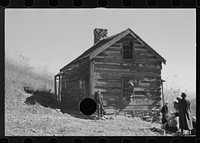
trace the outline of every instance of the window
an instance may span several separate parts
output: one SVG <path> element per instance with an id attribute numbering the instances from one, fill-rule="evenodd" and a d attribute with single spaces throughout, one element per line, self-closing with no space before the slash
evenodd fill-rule
<path id="1" fill-rule="evenodd" d="M 65 81 L 65 89 L 67 89 L 67 81 Z"/>
<path id="2" fill-rule="evenodd" d="M 132 93 L 133 95 L 133 89 L 134 85 L 132 86 L 131 87 L 130 80 L 134 81 L 130 78 L 123 78 L 122 81 L 123 93 L 123 97 L 130 96 Z"/>
<path id="3" fill-rule="evenodd" d="M 85 89 L 85 78 L 83 76 L 79 81 L 79 85 L 80 89 Z"/>
<path id="4" fill-rule="evenodd" d="M 133 42 L 131 41 L 123 41 L 123 56 L 122 54 L 124 60 L 125 59 L 133 59 L 134 55 L 133 50 Z"/>

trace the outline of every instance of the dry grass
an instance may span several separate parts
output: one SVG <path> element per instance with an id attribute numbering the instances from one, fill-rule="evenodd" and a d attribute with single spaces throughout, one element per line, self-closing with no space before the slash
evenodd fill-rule
<path id="1" fill-rule="evenodd" d="M 22 87 L 26 86 L 30 86 L 35 90 L 42 89 L 47 90 L 53 88 L 53 81 L 49 75 L 40 73 L 35 73 L 31 67 L 26 64 L 18 64 L 11 60 L 6 59 L 5 64 L 5 135 L 8 136 L 73 136 L 157 136 L 162 134 L 150 131 L 150 128 L 155 127 L 160 129 L 160 124 L 153 123 L 143 121 L 137 118 L 131 118 L 120 116 L 116 116 L 116 118 L 109 120 L 101 121 L 103 120 L 97 120 L 78 118 L 66 113 L 65 114 L 61 113 L 58 109 L 54 109 L 47 107 L 42 106 L 41 102 L 30 104 L 29 105 L 25 103 L 26 100 L 34 97 L 34 95 L 25 93 Z M 44 97 L 46 100 L 48 97 L 48 95 L 39 95 L 40 98 Z"/>

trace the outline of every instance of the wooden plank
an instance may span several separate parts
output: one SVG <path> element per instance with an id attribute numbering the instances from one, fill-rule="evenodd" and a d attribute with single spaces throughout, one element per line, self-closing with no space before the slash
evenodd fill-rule
<path id="1" fill-rule="evenodd" d="M 160 69 L 146 67 L 130 66 L 128 65 L 130 64 L 116 65 L 100 64 L 95 64 L 95 70 L 103 70 L 118 71 L 128 71 L 141 72 L 145 73 L 148 72 L 146 73 L 150 72 L 154 73 L 158 73 L 158 74 L 162 72 L 159 70 Z"/>
<path id="2" fill-rule="evenodd" d="M 115 87 L 121 87 L 121 82 L 105 82 L 99 81 L 95 81 L 95 85 L 98 86 L 102 86 Z"/>
<path id="3" fill-rule="evenodd" d="M 139 59 L 135 60 L 134 59 L 133 64 L 153 64 L 160 65 L 160 61 L 154 61 L 156 60 L 152 61 L 148 61 L 147 59 L 142 59 L 138 60 Z"/>
<path id="4" fill-rule="evenodd" d="M 113 58 L 115 59 L 106 58 L 102 56 L 103 57 L 95 57 L 94 60 L 96 62 L 108 62 L 117 63 L 121 63 L 122 61 L 122 60 L 118 58 L 119 59 Z"/>
<path id="5" fill-rule="evenodd" d="M 95 91 L 94 90 L 95 86 L 95 82 L 94 69 L 94 61 L 91 61 L 90 64 L 90 75 L 89 73 L 90 77 L 89 80 L 89 84 L 90 94 L 89 92 L 90 95 L 88 96 L 93 97 Z"/>
<path id="6" fill-rule="evenodd" d="M 108 65 L 117 65 L 114 67 L 119 68 L 126 67 L 135 68 L 139 68 L 144 69 L 142 68 L 149 69 L 155 69 L 159 70 L 160 68 L 160 65 L 152 63 L 151 64 L 141 63 L 142 62 L 138 63 L 130 63 L 116 62 L 112 62 L 106 61 L 108 62 L 102 61 L 98 61 L 100 62 L 95 62 L 95 65 L 99 66 L 110 67 L 112 68 L 113 67 Z M 158 65 L 159 67 L 157 67 Z"/>
<path id="7" fill-rule="evenodd" d="M 95 85 L 95 88 L 99 88 L 108 89 L 117 89 L 121 88 L 121 84 L 114 84 L 116 85 L 112 84 L 99 84 L 99 83 Z"/>
<path id="8" fill-rule="evenodd" d="M 135 60 L 138 59 L 147 59 L 145 55 L 135 55 Z"/>
<path id="9" fill-rule="evenodd" d="M 117 50 L 113 51 L 114 50 L 108 50 L 108 49 L 102 52 L 104 55 L 114 55 L 112 56 L 118 55 L 119 56 L 120 55 L 121 57 L 121 54 L 119 50 L 115 51 Z M 100 55 L 100 54 L 99 53 L 99 55 Z"/>
<path id="10" fill-rule="evenodd" d="M 97 54 L 99 55 L 94 58 L 101 58 L 104 57 L 102 58 L 116 59 L 121 59 L 121 53 L 117 52 L 119 53 L 111 52 L 113 53 L 107 52 L 103 52 L 99 54 Z"/>
<path id="11" fill-rule="evenodd" d="M 100 48 L 98 48 L 95 52 L 90 55 L 90 59 L 92 59 L 98 55 L 100 53 L 105 50 L 109 47 L 115 43 L 123 37 L 127 35 L 129 33 L 128 29 L 127 31 L 125 31 L 115 38 Z"/>
<path id="12" fill-rule="evenodd" d="M 134 46 L 134 49 L 135 53 L 144 53 L 146 56 L 146 53 L 147 49 L 145 47 L 141 46 L 137 47 L 139 46 Z"/>
<path id="13" fill-rule="evenodd" d="M 97 78 L 96 77 L 97 81 L 101 82 L 114 83 L 121 83 L 121 78 Z"/>
<path id="14" fill-rule="evenodd" d="M 146 52 L 146 56 L 151 56 L 149 57 L 154 56 L 152 53 L 148 52 Z"/>
<path id="15" fill-rule="evenodd" d="M 121 46 L 121 45 L 117 46 L 112 46 L 105 50 L 106 51 L 116 51 L 120 52 L 122 47 Z"/>
<path id="16" fill-rule="evenodd" d="M 95 59 L 111 59 L 120 60 L 121 62 L 121 55 L 118 54 L 114 55 L 115 54 L 109 55 L 105 55 L 101 54 L 97 56 L 96 55 Z"/>
<path id="17" fill-rule="evenodd" d="M 105 61 L 97 62 L 95 60 L 95 65 L 122 65 L 120 63 L 114 62 L 103 62 Z"/>
<path id="18" fill-rule="evenodd" d="M 137 62 L 145 62 L 143 63 L 148 62 L 161 62 L 157 59 L 151 59 L 153 58 L 148 59 L 144 57 L 145 58 L 135 58 L 135 62 L 134 60 L 135 64 Z"/>
<path id="19" fill-rule="evenodd" d="M 106 68 L 119 70 L 120 69 L 125 69 L 129 68 L 129 67 L 121 65 L 115 64 L 95 64 L 95 68 Z"/>
<path id="20" fill-rule="evenodd" d="M 118 89 L 122 87 L 116 86 L 111 86 L 103 85 L 99 86 L 95 85 L 95 89 L 107 89 L 105 90 Z"/>
<path id="21" fill-rule="evenodd" d="M 126 71 L 124 72 L 120 70 L 116 70 L 110 71 L 112 70 L 108 71 L 110 70 L 99 70 L 95 69 L 95 73 L 97 74 L 98 72 L 98 75 L 95 75 L 102 78 L 109 78 L 114 77 L 112 78 L 119 77 L 126 77 L 130 76 L 128 77 L 132 76 L 134 77 L 141 76 L 155 76 L 159 77 L 161 76 L 160 74 L 152 73 L 135 72 L 131 71 Z"/>
<path id="22" fill-rule="evenodd" d="M 130 71 L 130 69 L 118 69 L 104 68 L 99 68 L 95 67 L 95 71 L 98 71 L 96 72 L 101 71 L 111 71 L 118 72 L 116 71 L 121 72 L 126 71 Z"/>

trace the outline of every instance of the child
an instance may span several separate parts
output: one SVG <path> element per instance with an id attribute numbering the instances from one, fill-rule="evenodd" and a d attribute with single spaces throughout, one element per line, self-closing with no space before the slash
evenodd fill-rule
<path id="1" fill-rule="evenodd" d="M 168 131 L 175 133 L 179 130 L 179 120 L 178 113 L 175 113 L 175 115 L 169 118 L 169 123 L 166 124 L 165 129 Z"/>

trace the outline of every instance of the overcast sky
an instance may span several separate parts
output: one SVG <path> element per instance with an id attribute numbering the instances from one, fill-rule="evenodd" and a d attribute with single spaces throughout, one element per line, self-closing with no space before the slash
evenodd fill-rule
<path id="1" fill-rule="evenodd" d="M 124 9 L 47 9 L 6 9 L 5 22 L 5 53 L 11 57 L 16 58 L 20 55 L 30 58 L 30 64 L 35 67 L 46 67 L 52 74 L 57 74 L 61 68 L 67 64 L 93 45 L 93 28 L 104 28 L 108 29 L 108 36 L 110 36 L 120 32 L 128 28 L 130 28 L 147 43 L 162 56 L 167 60 L 166 65 L 163 65 L 162 78 L 166 80 L 166 85 L 179 87 L 183 91 L 187 91 L 193 94 L 196 90 L 196 13 L 195 9 Z"/>

